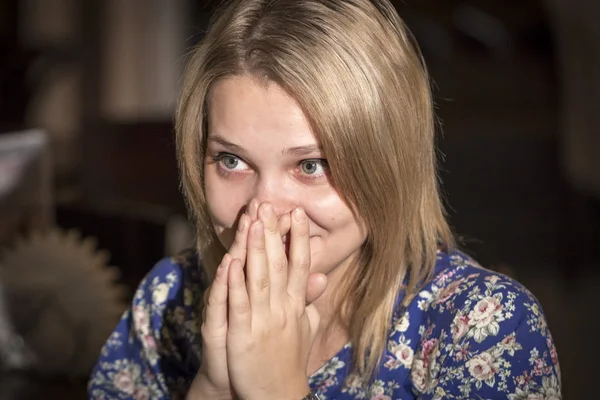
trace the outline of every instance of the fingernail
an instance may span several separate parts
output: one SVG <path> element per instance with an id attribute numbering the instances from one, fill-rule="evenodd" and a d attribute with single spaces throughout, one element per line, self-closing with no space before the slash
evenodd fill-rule
<path id="1" fill-rule="evenodd" d="M 296 208 L 293 213 L 295 221 L 298 223 L 304 223 L 306 219 L 306 216 L 302 208 Z"/>

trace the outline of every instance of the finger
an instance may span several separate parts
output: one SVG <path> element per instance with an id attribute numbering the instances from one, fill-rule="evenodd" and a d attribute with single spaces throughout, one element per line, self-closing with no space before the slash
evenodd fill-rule
<path id="1" fill-rule="evenodd" d="M 289 274 L 287 290 L 289 295 L 297 305 L 303 309 L 306 303 L 306 295 L 309 272 L 310 272 L 310 242 L 308 220 L 303 209 L 298 208 L 292 212 L 292 220 L 290 234 L 289 267 Z"/>
<path id="2" fill-rule="evenodd" d="M 320 273 L 311 273 L 308 278 L 306 293 L 306 304 L 310 304 L 318 299 L 324 292 L 327 286 L 327 275 Z"/>
<path id="3" fill-rule="evenodd" d="M 229 254 L 226 254 L 216 271 L 215 279 L 205 294 L 205 300 L 203 310 L 203 319 L 205 328 L 213 335 L 216 331 L 228 328 L 227 327 L 228 276 L 229 268 L 232 258 Z"/>
<path id="4" fill-rule="evenodd" d="M 243 265 L 245 264 L 246 256 L 246 248 L 247 244 L 248 230 L 250 223 L 250 219 L 248 215 L 243 213 L 239 220 L 235 238 L 233 243 L 229 250 L 229 252 L 233 258 L 237 258 L 241 260 Z"/>
<path id="5" fill-rule="evenodd" d="M 247 250 L 246 279 L 247 289 L 251 304 L 254 313 L 260 315 L 270 309 L 270 284 L 268 262 L 266 252 L 266 248 L 264 228 L 264 224 L 261 220 L 253 221 L 250 227 L 248 241 Z"/>
<path id="6" fill-rule="evenodd" d="M 230 263 L 228 278 L 228 302 L 229 332 L 233 334 L 242 334 L 246 333 L 251 329 L 252 315 L 252 311 L 248 291 L 247 293 L 244 271 L 241 260 L 235 259 Z"/>
<path id="7" fill-rule="evenodd" d="M 284 253 L 286 256 L 286 261 L 289 253 L 289 244 L 290 242 L 289 237 L 291 222 L 291 213 L 286 213 L 278 217 L 278 228 L 281 238 L 283 245 Z"/>
<path id="8" fill-rule="evenodd" d="M 258 216 L 258 210 L 260 203 L 257 199 L 253 198 L 250 202 L 247 208 L 246 212 L 250 218 L 250 222 L 257 220 Z"/>
<path id="9" fill-rule="evenodd" d="M 264 223 L 264 234 L 266 253 L 268 262 L 271 297 L 271 302 L 276 303 L 281 303 L 282 296 L 286 295 L 287 277 L 287 269 L 288 263 L 280 232 L 278 228 L 278 222 L 272 205 L 268 203 L 264 203 L 258 208 L 259 219 Z"/>
<path id="10" fill-rule="evenodd" d="M 283 241 L 284 239 L 286 240 L 290 238 L 287 238 L 290 230 L 291 220 L 290 213 L 286 213 L 278 217 L 278 221 L 277 221 L 279 233 Z"/>

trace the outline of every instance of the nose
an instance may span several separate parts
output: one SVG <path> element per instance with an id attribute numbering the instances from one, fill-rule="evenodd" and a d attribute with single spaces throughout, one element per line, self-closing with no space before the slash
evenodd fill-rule
<path id="1" fill-rule="evenodd" d="M 256 182 L 251 200 L 254 199 L 260 204 L 264 202 L 268 202 L 272 205 L 277 216 L 289 213 L 296 207 L 296 203 L 294 200 L 293 190 L 290 190 L 289 185 L 287 185 L 284 178 L 274 177 L 260 177 Z"/>

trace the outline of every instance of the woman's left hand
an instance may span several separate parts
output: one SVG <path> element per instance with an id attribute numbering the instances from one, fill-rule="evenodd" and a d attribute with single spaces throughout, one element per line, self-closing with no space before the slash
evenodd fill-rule
<path id="1" fill-rule="evenodd" d="M 310 240 L 307 216 L 301 208 L 292 211 L 289 250 L 289 261 L 286 255 L 273 206 L 264 202 L 260 207 L 257 220 L 252 223 L 248 236 L 247 255 L 245 274 L 239 259 L 232 262 L 229 272 L 229 329 L 227 339 L 227 355 L 231 383 L 237 396 L 244 399 L 277 400 L 291 400 L 302 399 L 309 391 L 307 372 L 308 359 L 319 323 L 319 315 L 313 304 L 306 306 L 306 291 L 310 268 Z"/>

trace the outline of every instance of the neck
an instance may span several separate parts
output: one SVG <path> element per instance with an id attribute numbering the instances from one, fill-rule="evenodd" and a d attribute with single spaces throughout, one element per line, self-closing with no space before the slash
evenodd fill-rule
<path id="1" fill-rule="evenodd" d="M 321 340 L 326 337 L 325 333 L 331 332 L 333 336 L 337 336 L 342 335 L 347 338 L 348 334 L 347 330 L 343 328 L 344 325 L 340 319 L 338 306 L 341 298 L 334 296 L 340 292 L 342 277 L 346 274 L 348 269 L 351 264 L 351 260 L 346 260 L 343 264 L 336 268 L 327 275 L 327 287 L 323 294 L 318 299 L 312 303 L 320 314 L 320 321 L 319 328 L 317 332 L 317 340 Z"/>
<path id="2" fill-rule="evenodd" d="M 328 286 L 324 293 L 313 304 L 319 313 L 320 317 L 320 324 L 313 343 L 307 367 L 307 373 L 309 376 L 316 372 L 342 349 L 344 345 L 348 343 L 349 339 L 348 331 L 344 327 L 336 313 L 335 300 L 333 294 L 336 293 L 339 287 L 339 279 L 341 274 L 337 274 L 335 269 L 331 274 L 328 274 Z"/>

